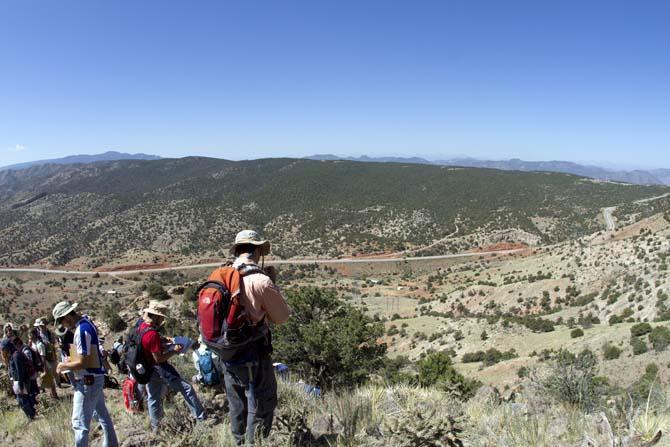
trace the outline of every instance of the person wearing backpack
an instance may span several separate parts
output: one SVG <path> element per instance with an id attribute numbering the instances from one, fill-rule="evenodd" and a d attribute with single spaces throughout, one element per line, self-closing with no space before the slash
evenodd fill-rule
<path id="1" fill-rule="evenodd" d="M 20 351 L 19 351 L 9 339 L 3 339 L 0 343 L 0 349 L 4 363 L 8 366 L 9 376 L 12 381 L 12 387 L 17 399 L 18 404 L 26 415 L 31 421 L 35 416 L 35 399 L 30 395 L 31 383 L 31 376 L 34 375 L 32 364 L 28 358 Z"/>
<path id="2" fill-rule="evenodd" d="M 223 367 L 219 356 L 205 345 L 201 335 L 198 340 L 199 346 L 192 352 L 192 358 L 195 367 L 198 374 L 193 378 L 193 382 L 200 383 L 205 386 L 212 387 L 220 385 L 222 375 Z"/>
<path id="3" fill-rule="evenodd" d="M 30 395 L 35 405 L 37 402 L 36 396 L 39 394 L 39 387 L 37 381 L 38 374 L 44 370 L 44 366 L 41 360 L 41 356 L 27 345 L 24 344 L 20 337 L 16 336 L 11 340 L 17 350 L 23 353 L 30 362 L 33 370 L 30 376 L 30 385 L 28 391 L 29 397 Z"/>
<path id="4" fill-rule="evenodd" d="M 32 329 L 29 334 L 29 344 L 31 349 L 39 354 L 41 361 L 44 366 L 43 371 L 40 372 L 38 376 L 38 382 L 42 391 L 49 390 L 50 396 L 54 399 L 58 399 L 58 395 L 56 389 L 56 385 L 54 375 L 48 364 L 47 357 L 50 352 L 49 348 L 50 344 L 43 342 L 36 327 Z M 54 349 L 52 345 L 50 349 Z"/>
<path id="5" fill-rule="evenodd" d="M 61 301 L 54 307 L 52 313 L 57 325 L 61 325 L 73 332 L 74 336 L 68 360 L 58 363 L 56 370 L 58 374 L 68 371 L 72 371 L 74 375 L 74 394 L 73 398 L 72 423 L 75 441 L 75 447 L 87 447 L 89 443 L 90 422 L 95 415 L 103 431 L 103 447 L 118 447 L 118 442 L 113 423 L 106 406 L 103 390 L 105 372 L 99 350 L 99 340 L 96 327 L 89 319 L 81 316 L 76 310 L 78 303 L 70 303 L 66 301 Z"/>
<path id="6" fill-rule="evenodd" d="M 262 239 L 256 231 L 244 230 L 237 234 L 230 253 L 236 256 L 232 266 L 240 275 L 240 284 L 236 287 L 226 282 L 227 270 L 223 267 L 214 271 L 208 280 L 226 283 L 232 297 L 239 295 L 239 300 L 244 310 L 244 317 L 256 333 L 265 333 L 263 337 L 246 346 L 229 359 L 224 359 L 224 380 L 230 411 L 232 433 L 238 445 L 246 443 L 252 446 L 258 432 L 265 437 L 269 435 L 277 402 L 277 385 L 271 358 L 272 349 L 270 332 L 266 322 L 281 324 L 287 321 L 291 312 L 285 299 L 276 285 L 276 271 L 273 267 L 261 268 L 258 263 L 270 250 L 270 242 Z"/>
<path id="7" fill-rule="evenodd" d="M 181 393 L 194 419 L 199 420 L 206 420 L 206 412 L 193 387 L 188 381 L 184 380 L 176 369 L 168 363 L 170 358 L 182 352 L 183 347 L 177 344 L 173 344 L 173 340 L 166 337 L 162 337 L 159 332 L 170 312 L 168 307 L 156 301 L 150 301 L 149 306 L 142 311 L 142 321 L 137 329 L 141 336 L 141 354 L 143 370 L 151 371 L 149 380 L 145 387 L 152 430 L 157 432 L 164 415 L 163 411 L 162 396 L 165 388 L 169 388 L 177 392 Z"/>
<path id="8" fill-rule="evenodd" d="M 55 373 L 55 367 L 58 362 L 56 350 L 56 338 L 52 332 L 47 327 L 48 322 L 46 318 L 37 318 L 34 324 L 38 331 L 40 338 L 45 345 L 46 351 L 46 362 L 45 367 L 48 369 L 55 380 L 57 387 L 61 388 L 60 376 Z"/>

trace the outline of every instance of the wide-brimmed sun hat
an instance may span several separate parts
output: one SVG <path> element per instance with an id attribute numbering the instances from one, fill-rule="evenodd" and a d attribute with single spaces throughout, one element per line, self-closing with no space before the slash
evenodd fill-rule
<path id="1" fill-rule="evenodd" d="M 269 254 L 271 246 L 270 242 L 266 240 L 261 239 L 260 235 L 256 231 L 250 230 L 244 230 L 239 232 L 236 236 L 235 241 L 233 245 L 230 250 L 230 254 L 235 254 L 235 250 L 237 246 L 241 245 L 248 244 L 254 245 L 260 248 L 259 254 L 262 256 Z"/>
<path id="2" fill-rule="evenodd" d="M 54 306 L 52 313 L 55 321 L 57 322 L 64 317 L 76 309 L 79 303 L 70 303 L 67 301 L 62 301 Z"/>
<path id="3" fill-rule="evenodd" d="M 150 300 L 149 305 L 140 312 L 143 315 L 148 313 L 148 314 L 160 316 L 167 318 L 170 311 L 169 307 L 155 300 Z"/>
<path id="4" fill-rule="evenodd" d="M 34 323 L 33 327 L 38 327 L 44 325 L 46 326 L 47 324 L 47 320 L 44 318 L 37 318 Z"/>

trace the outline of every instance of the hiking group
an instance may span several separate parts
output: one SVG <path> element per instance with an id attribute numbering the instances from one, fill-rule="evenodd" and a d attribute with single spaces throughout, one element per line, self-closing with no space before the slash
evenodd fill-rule
<path id="1" fill-rule="evenodd" d="M 152 430 L 159 435 L 163 416 L 163 397 L 168 389 L 182 395 L 192 417 L 198 422 L 209 418 L 191 382 L 185 379 L 169 361 L 174 356 L 186 353 L 192 342 L 184 337 L 171 338 L 160 332 L 171 312 L 168 306 L 153 300 L 140 313 L 140 317 L 125 336 L 118 337 L 109 353 L 103 347 L 103 340 L 91 318 L 78 312 L 78 303 L 60 302 L 54 307 L 52 313 L 61 350 L 60 362 L 56 360 L 55 337 L 48 329 L 46 319 L 38 319 L 31 331 L 24 325 L 17 331 L 11 323 L 5 326 L 4 338 L 0 345 L 4 364 L 8 371 L 19 406 L 30 420 L 35 418 L 38 392 L 48 389 L 53 398 L 58 398 L 57 389 L 63 380 L 72 386 L 72 425 L 76 447 L 87 446 L 92 418 L 97 420 L 103 431 L 103 447 L 115 447 L 119 445 L 113 422 L 108 411 L 103 390 L 111 379 L 106 374 L 111 373 L 108 360 L 128 376 L 122 386 L 124 403 L 130 412 L 139 413 L 147 407 Z M 215 386 L 223 382 L 229 406 L 232 435 L 238 445 L 253 445 L 256 438 L 269 436 L 277 400 L 277 385 L 272 362 L 272 338 L 268 323 L 282 324 L 289 318 L 291 311 L 276 284 L 276 270 L 260 261 L 270 252 L 270 242 L 261 238 L 256 231 L 244 230 L 237 234 L 231 250 L 234 259 L 215 270 L 197 291 L 199 338 L 191 357 L 198 373 L 192 380 L 206 386 Z M 28 332 L 29 344 L 23 345 L 24 332 Z"/>

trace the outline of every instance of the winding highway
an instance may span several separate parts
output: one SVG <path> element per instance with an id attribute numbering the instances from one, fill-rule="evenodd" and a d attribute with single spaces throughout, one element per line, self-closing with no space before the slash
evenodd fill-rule
<path id="1" fill-rule="evenodd" d="M 603 215 L 605 222 L 607 231 L 613 231 L 616 229 L 616 225 L 613 218 L 612 214 L 616 209 L 616 207 L 608 207 L 603 209 Z"/>

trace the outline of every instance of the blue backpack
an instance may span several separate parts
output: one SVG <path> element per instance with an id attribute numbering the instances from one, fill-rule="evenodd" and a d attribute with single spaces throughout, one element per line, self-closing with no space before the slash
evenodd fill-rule
<path id="1" fill-rule="evenodd" d="M 207 386 L 215 386 L 220 384 L 221 377 L 214 364 L 212 357 L 212 351 L 206 350 L 204 354 L 200 354 L 198 350 L 195 350 L 196 354 L 198 357 L 198 365 L 202 379 L 203 384 Z"/>

